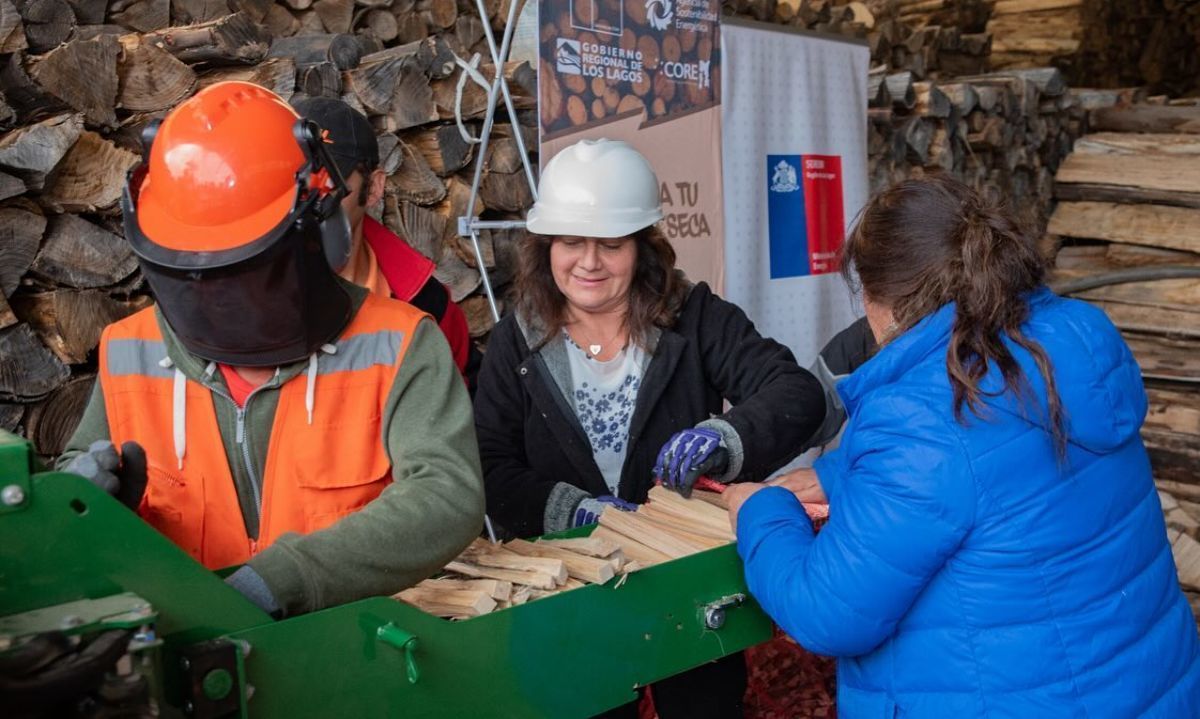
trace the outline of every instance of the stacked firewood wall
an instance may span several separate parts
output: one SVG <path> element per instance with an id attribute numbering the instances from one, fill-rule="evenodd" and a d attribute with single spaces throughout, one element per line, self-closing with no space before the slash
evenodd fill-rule
<path id="1" fill-rule="evenodd" d="M 1096 87 L 1149 86 L 1154 93 L 1181 94 L 1200 90 L 1200 4 L 1192 0 L 872 0 L 869 4 L 876 13 L 896 17 L 917 27 L 934 26 L 955 28 L 963 32 L 987 32 L 992 38 L 991 64 L 994 69 L 1054 66 L 1062 70 L 1071 86 Z"/>
<path id="2" fill-rule="evenodd" d="M 436 274 L 466 311 L 473 336 L 483 337 L 492 325 L 471 246 L 457 235 L 457 218 L 472 211 L 493 219 L 520 218 L 531 201 L 515 139 L 520 131 L 528 148 L 536 149 L 536 75 L 528 63 L 510 63 L 503 70 L 514 93 L 517 118 L 499 114 L 476 206 L 468 208 L 476 149 L 455 123 L 456 94 L 467 134 L 480 134 L 487 92 L 470 80 L 458 90 L 462 70 L 455 59 L 482 54 L 481 74 L 492 77 L 483 25 L 472 2 L 445 0 L 29 0 L 0 0 L 0 428 L 24 432 L 44 456 L 58 453 L 77 422 L 94 380 L 97 342 L 104 325 L 151 303 L 122 230 L 119 201 L 126 172 L 139 160 L 141 129 L 204 86 L 236 78 L 262 84 L 289 100 L 301 95 L 341 97 L 367 114 L 378 130 L 383 168 L 389 175 L 381 219 L 439 265 Z M 502 287 L 512 275 L 514 232 L 495 232 L 482 236 L 482 254 Z M 502 31 L 507 5 L 489 0 L 492 29 Z"/>
<path id="3" fill-rule="evenodd" d="M 1142 431 L 1163 500 L 1181 579 L 1196 609 L 1200 609 L 1200 479 L 1200 245 L 1200 103 L 1156 101 L 1092 110 L 1089 133 L 1080 139 L 1056 176 L 1057 206 L 1049 224 L 1048 250 L 1061 245 L 1056 257 L 1055 281 L 1059 289 L 1100 306 L 1124 335 L 1142 370 L 1150 408 Z"/>

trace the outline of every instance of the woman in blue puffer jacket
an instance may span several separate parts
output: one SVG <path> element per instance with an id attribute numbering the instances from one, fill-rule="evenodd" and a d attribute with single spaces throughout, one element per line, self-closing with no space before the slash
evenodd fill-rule
<path id="1" fill-rule="evenodd" d="M 1043 286 L 1044 265 L 1031 241 L 1010 220 L 957 181 L 936 177 L 897 185 L 872 201 L 845 246 L 844 259 L 860 280 L 869 322 L 883 348 L 837 388 L 851 416 L 839 448 L 819 460 L 809 487 L 797 476 L 787 488 L 735 484 L 728 493 L 750 590 L 770 615 L 805 648 L 839 658 L 838 714 L 844 718 L 941 717 L 1157 717 L 1200 718 L 1200 648 L 1195 620 L 1180 589 L 1140 429 L 1147 405 L 1138 365 L 1105 314 L 1085 303 L 1056 297 Z M 798 499 L 829 501 L 831 519 L 817 537 Z"/>

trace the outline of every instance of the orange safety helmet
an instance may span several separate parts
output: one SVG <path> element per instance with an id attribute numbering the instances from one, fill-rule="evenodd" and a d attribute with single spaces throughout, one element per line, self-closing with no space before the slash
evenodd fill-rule
<path id="1" fill-rule="evenodd" d="M 163 314 L 183 344 L 195 355 L 215 361 L 245 366 L 275 366 L 302 359 L 340 332 L 351 316 L 349 297 L 334 277 L 348 259 L 351 244 L 349 226 L 339 204 L 347 189 L 313 122 L 304 121 L 278 95 L 248 82 L 220 82 L 200 91 L 143 132 L 145 160 L 130 172 L 122 200 L 125 231 Z"/>

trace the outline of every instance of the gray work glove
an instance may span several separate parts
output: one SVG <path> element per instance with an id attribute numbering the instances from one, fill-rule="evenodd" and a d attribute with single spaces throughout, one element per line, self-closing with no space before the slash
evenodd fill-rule
<path id="1" fill-rule="evenodd" d="M 266 583 L 258 573 L 248 565 L 243 565 L 225 579 L 226 584 L 234 588 L 252 603 L 274 618 L 281 618 L 282 610 Z"/>
<path id="2" fill-rule="evenodd" d="M 144 449 L 135 442 L 123 443 L 120 454 L 110 440 L 97 440 L 90 445 L 87 451 L 75 457 L 66 467 L 65 471 L 80 475 L 120 501 L 131 509 L 136 510 L 144 494 L 147 482 L 147 462 Z"/>

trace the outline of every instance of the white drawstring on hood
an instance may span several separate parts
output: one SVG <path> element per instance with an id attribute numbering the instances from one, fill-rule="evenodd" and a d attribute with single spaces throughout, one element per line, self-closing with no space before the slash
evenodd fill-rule
<path id="1" fill-rule="evenodd" d="M 159 361 L 159 366 L 165 369 L 174 368 L 172 415 L 173 437 L 178 469 L 182 470 L 186 449 L 186 388 L 187 378 L 168 355 Z M 309 357 L 306 381 L 305 402 L 308 424 L 312 426 L 315 404 L 315 387 L 318 370 L 318 352 L 314 352 Z M 205 378 L 210 380 L 217 368 L 217 364 L 210 361 L 205 369 Z M 320 347 L 320 352 L 334 355 L 337 351 L 336 345 L 327 343 Z M 276 367 L 275 377 L 279 371 Z"/>
<path id="2" fill-rule="evenodd" d="M 318 370 L 318 353 L 314 352 L 309 356 L 309 360 L 306 380 L 305 405 L 307 412 L 307 422 L 311 426 L 313 422 L 313 417 L 315 405 L 315 387 Z M 338 348 L 333 344 L 328 343 L 320 346 L 320 351 L 329 354 L 335 354 Z"/>

